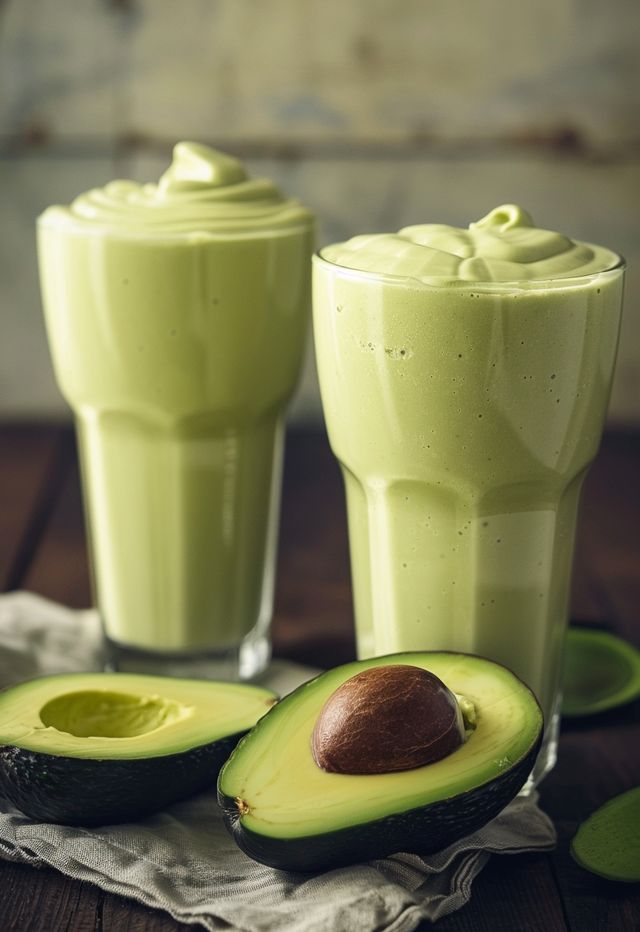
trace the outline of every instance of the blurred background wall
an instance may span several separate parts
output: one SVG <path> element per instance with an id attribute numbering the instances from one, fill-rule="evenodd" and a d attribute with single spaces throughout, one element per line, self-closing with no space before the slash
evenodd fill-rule
<path id="1" fill-rule="evenodd" d="M 537 0 L 532 4 L 503 0 L 69 0 L 0 0 L 0 417 L 66 417 L 66 409 L 54 383 L 45 340 L 36 275 L 34 221 L 41 209 L 115 177 L 154 181 L 167 165 L 173 143 L 181 138 L 207 142 L 247 160 L 251 172 L 269 176 L 316 211 L 321 221 L 320 242 L 427 221 L 467 224 L 501 202 L 516 201 L 531 210 L 537 223 L 623 252 L 630 264 L 624 324 L 610 420 L 640 425 L 640 4 L 635 0 Z M 301 420 L 321 418 L 312 351 L 292 416 Z"/>

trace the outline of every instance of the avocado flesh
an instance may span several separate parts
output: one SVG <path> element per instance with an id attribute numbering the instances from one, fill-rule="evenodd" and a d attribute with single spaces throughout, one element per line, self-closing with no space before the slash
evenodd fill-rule
<path id="1" fill-rule="evenodd" d="M 25 682 L 0 693 L 0 789 L 16 806 L 32 818 L 75 824 L 101 824 L 138 818 L 214 784 L 220 767 L 241 736 L 277 701 L 273 693 L 261 688 L 245 685 L 128 674 L 87 673 L 52 676 Z"/>
<path id="2" fill-rule="evenodd" d="M 608 632 L 584 627 L 570 627 L 567 632 L 563 676 L 563 695 L 562 714 L 566 717 L 585 716 L 608 710 L 635 700 L 640 696 L 640 652 L 631 644 Z"/>
<path id="3" fill-rule="evenodd" d="M 278 704 L 242 741 L 220 773 L 217 792 L 229 829 L 246 853 L 276 867 L 313 870 L 389 854 L 396 850 L 434 850 L 488 822 L 513 798 L 527 778 L 537 752 L 542 732 L 542 713 L 531 691 L 509 671 L 491 661 L 464 654 L 415 652 L 381 657 L 341 666 L 308 682 Z M 429 765 L 402 772 L 362 775 L 327 773 L 316 766 L 311 753 L 311 735 L 317 716 L 329 696 L 347 679 L 366 668 L 393 663 L 412 664 L 431 671 L 453 691 L 474 703 L 477 721 L 464 744 L 447 757 Z"/>
<path id="4" fill-rule="evenodd" d="M 579 828 L 571 844 L 571 853 L 575 860 L 586 870 L 610 880 L 633 883 L 640 881 L 640 840 L 638 836 L 638 827 L 640 823 L 640 787 L 636 787 L 610 800 L 593 813 Z"/>

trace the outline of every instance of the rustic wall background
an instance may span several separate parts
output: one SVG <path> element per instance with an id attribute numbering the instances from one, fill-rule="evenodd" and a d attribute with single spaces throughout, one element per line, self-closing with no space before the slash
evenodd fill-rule
<path id="1" fill-rule="evenodd" d="M 523 203 L 540 223 L 623 252 L 630 264 L 622 341 L 610 415 L 614 421 L 640 423 L 640 100 L 640 4 L 635 0 L 542 0 L 529 4 L 484 0 L 209 0 L 5 0 L 0 3 L 0 194 L 2 233 L 0 241 L 0 416 L 64 416 L 66 408 L 54 385 L 43 328 L 35 265 L 34 219 L 43 208 L 117 176 L 153 181 L 166 166 L 173 142 L 182 137 L 208 142 L 246 159 L 253 173 L 269 175 L 315 210 L 321 218 L 321 242 L 430 220 L 465 224 L 504 200 Z M 311 352 L 293 415 L 302 418 L 321 417 Z"/>

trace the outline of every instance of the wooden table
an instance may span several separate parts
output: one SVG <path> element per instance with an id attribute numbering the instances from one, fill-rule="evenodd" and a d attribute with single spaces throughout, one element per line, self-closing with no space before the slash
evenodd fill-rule
<path id="1" fill-rule="evenodd" d="M 579 822 L 609 798 L 640 783 L 640 701 L 614 712 L 564 725 L 558 764 L 541 788 L 541 804 L 558 826 L 559 843 L 552 855 L 495 856 L 475 883 L 469 906 L 436 924 L 441 932 L 562 932 L 629 932 L 640 929 L 640 886 L 603 881 L 583 871 L 572 861 L 567 848 Z M 340 475 L 321 432 L 294 432 L 288 438 L 277 598 L 273 634 L 276 655 L 327 667 L 354 657 L 346 524 Z M 0 428 L 0 586 L 5 589 L 26 588 L 72 606 L 88 606 L 90 597 L 75 448 L 70 429 L 53 426 L 8 425 Z M 573 600 L 573 617 L 614 630 L 640 647 L 640 434 L 614 433 L 608 435 L 587 481 L 578 544 Z M 185 929 L 164 913 L 153 911 L 47 869 L 41 870 L 0 862 L 0 931 L 5 932 L 71 932 Z"/>

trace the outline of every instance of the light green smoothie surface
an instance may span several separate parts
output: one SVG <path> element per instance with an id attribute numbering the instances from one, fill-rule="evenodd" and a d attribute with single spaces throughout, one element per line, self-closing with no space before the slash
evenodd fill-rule
<path id="1" fill-rule="evenodd" d="M 601 272 L 617 264 L 618 256 L 607 248 L 572 240 L 559 233 L 535 227 L 531 216 L 517 205 L 507 204 L 496 208 L 483 218 L 464 229 L 442 224 L 422 224 L 405 227 L 396 234 L 361 235 L 321 250 L 323 258 L 338 265 L 360 271 L 441 281 L 505 282 L 527 280 L 542 281 L 568 278 Z"/>
<path id="2" fill-rule="evenodd" d="M 242 163 L 234 158 L 204 145 L 191 142 L 180 142 L 174 147 L 172 164 L 156 183 L 141 184 L 127 180 L 117 180 L 79 195 L 69 207 L 54 206 L 48 209 L 39 222 L 46 224 L 93 225 L 110 230 L 152 233 L 225 233 L 264 230 L 286 229 L 309 223 L 310 214 L 298 201 L 284 197 L 273 183 L 265 179 L 249 179 Z"/>

